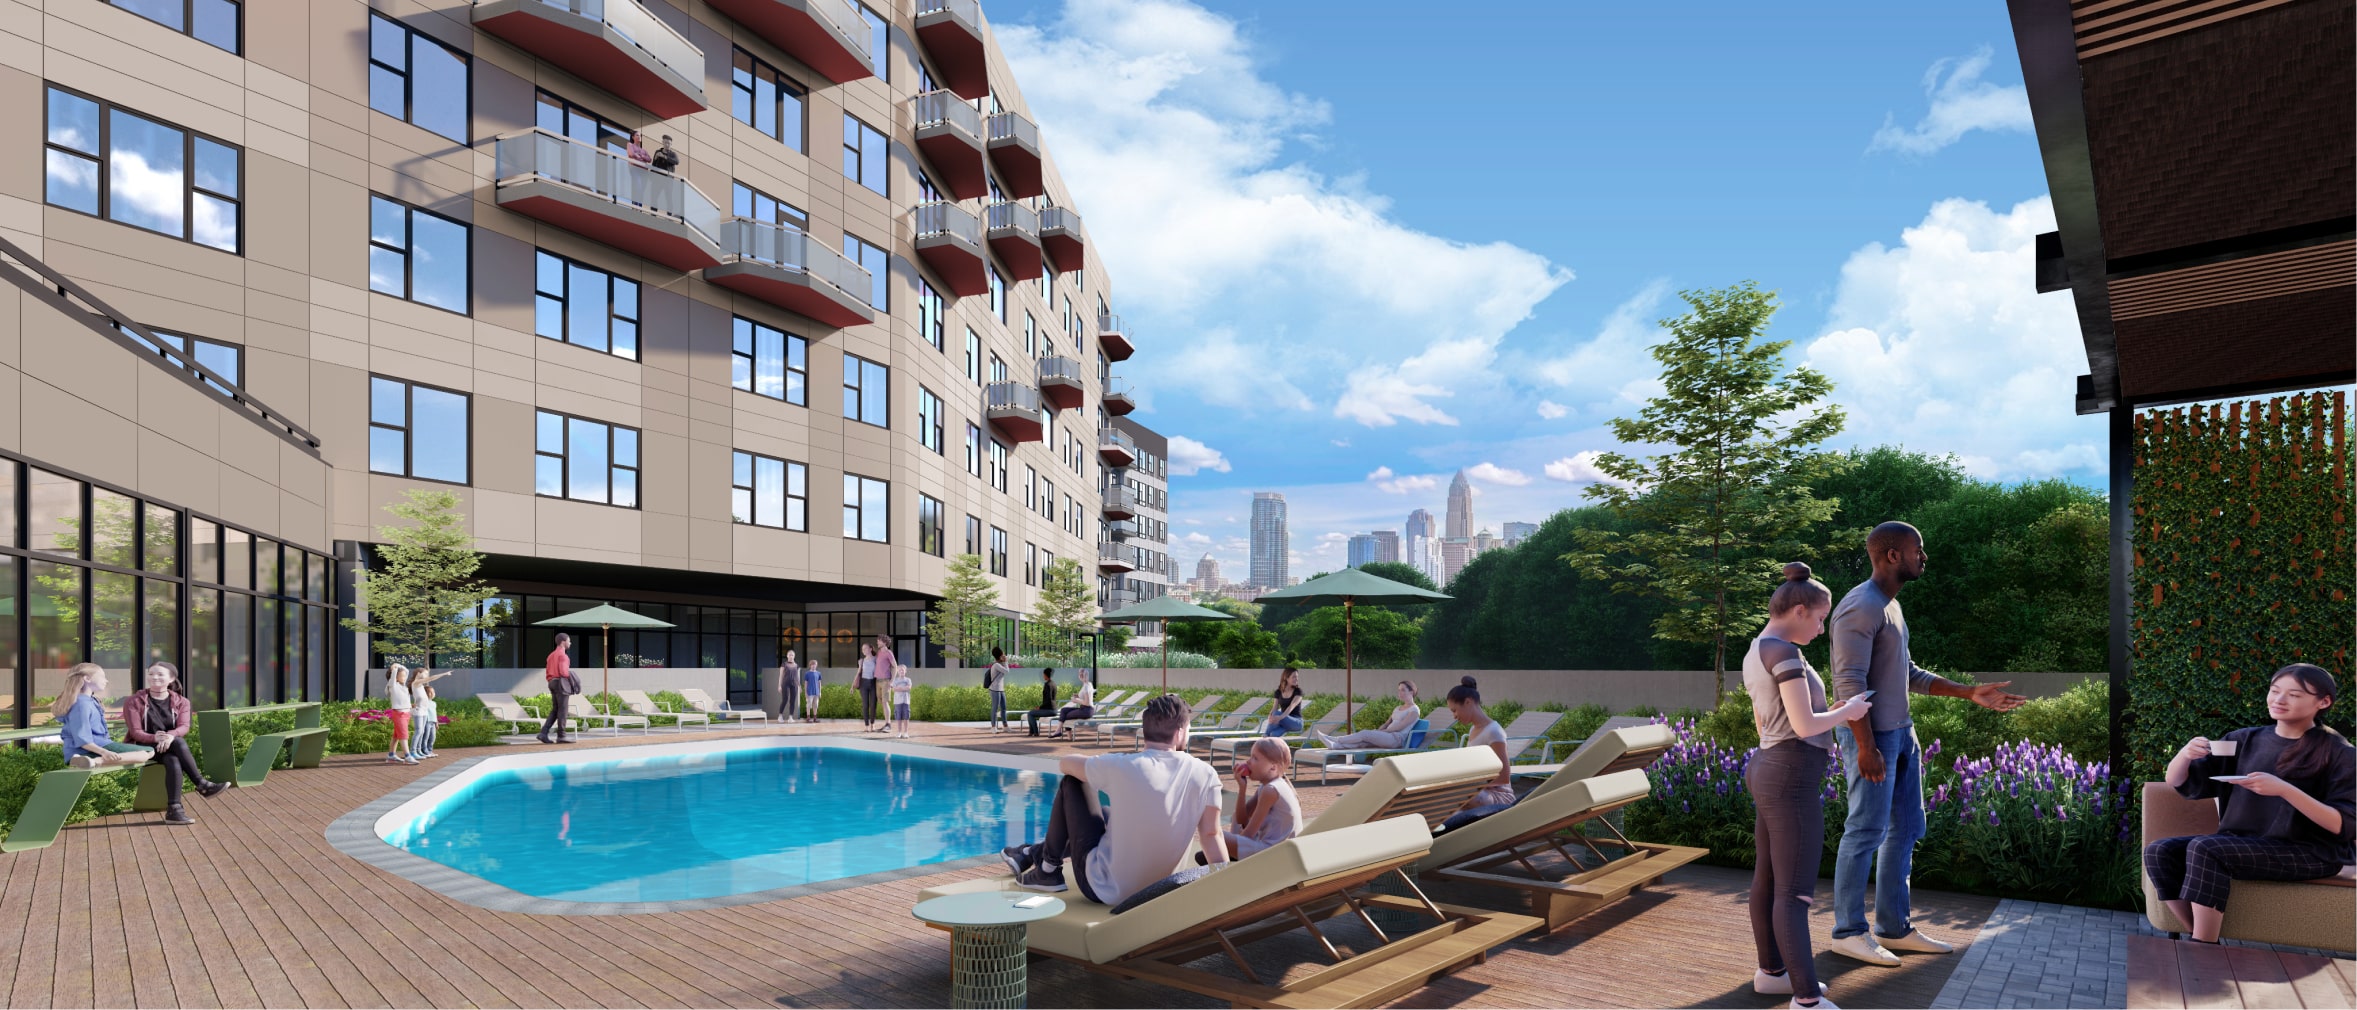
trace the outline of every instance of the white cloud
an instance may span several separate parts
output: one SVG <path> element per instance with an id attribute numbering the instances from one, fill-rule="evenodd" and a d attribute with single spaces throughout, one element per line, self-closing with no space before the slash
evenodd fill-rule
<path id="1" fill-rule="evenodd" d="M 1379 481 L 1376 485 L 1379 489 L 1391 494 L 1406 494 L 1411 492 L 1430 491 L 1438 489 L 1441 485 L 1437 476 L 1425 475 L 1410 475 L 1388 480 Z"/>
<path id="2" fill-rule="evenodd" d="M 1537 413 L 1541 418 L 1551 420 L 1563 418 L 1568 414 L 1568 408 L 1551 400 L 1542 400 L 1537 406 Z"/>
<path id="3" fill-rule="evenodd" d="M 1944 58 L 1932 64 L 1924 78 L 1924 89 L 1931 106 L 1914 127 L 1899 127 L 1889 114 L 1870 142 L 1868 152 L 1893 151 L 1912 156 L 1928 156 L 1954 143 L 1973 130 L 2029 132 L 2033 127 L 2024 85 L 1999 86 L 1981 79 L 1992 61 L 1993 51 L 1985 46 L 1962 59 Z"/>
<path id="4" fill-rule="evenodd" d="M 1337 448 L 1350 448 L 1351 442 L 1348 438 L 1342 439 L 1330 439 L 1330 443 Z"/>
<path id="5" fill-rule="evenodd" d="M 1522 486 L 1531 483 L 1531 478 L 1523 472 L 1502 467 L 1486 461 L 1469 468 L 1466 472 L 1468 477 L 1477 482 L 1515 486 Z"/>
<path id="6" fill-rule="evenodd" d="M 1602 454 L 1601 450 L 1587 450 L 1547 463 L 1544 468 L 1544 474 L 1550 479 L 1572 483 L 1622 483 L 1599 469 L 1595 463 Z"/>
<path id="7" fill-rule="evenodd" d="M 1377 469 L 1369 473 L 1366 479 L 1371 481 L 1375 481 L 1388 479 L 1394 476 L 1393 471 L 1387 466 L 1379 466 Z"/>
<path id="8" fill-rule="evenodd" d="M 1211 537 L 1200 532 L 1189 532 L 1180 538 L 1180 543 L 1190 546 L 1206 546 L 1214 542 Z"/>
<path id="9" fill-rule="evenodd" d="M 1613 308 L 1594 336 L 1558 356 L 1533 362 L 1526 370 L 1540 381 L 1563 389 L 1574 406 L 1607 412 L 1629 403 L 1640 403 L 1659 386 L 1658 367 L 1649 350 L 1667 336 L 1655 323 L 1671 291 L 1667 281 L 1656 279 Z"/>
<path id="10" fill-rule="evenodd" d="M 1169 456 L 1168 467 L 1172 475 L 1191 476 L 1206 470 L 1223 473 L 1231 472 L 1232 466 L 1222 453 L 1192 438 L 1175 435 L 1168 439 Z"/>
<path id="11" fill-rule="evenodd" d="M 2104 458 L 2102 421 L 2073 412 L 2073 389 L 2087 362 L 2069 296 L 2036 294 L 2033 277 L 2035 236 L 2055 226 L 2050 199 L 2039 197 L 1998 213 L 1983 203 L 1950 198 L 1934 205 L 1921 223 L 1904 231 L 1898 247 L 1868 244 L 1845 262 L 1823 333 L 1797 349 L 1802 362 L 1825 373 L 1837 385 L 1834 399 L 1848 410 L 1846 443 L 1898 443 L 1919 451 L 1958 454 L 1968 471 L 1985 478 L 2013 480 L 2099 471 Z"/>

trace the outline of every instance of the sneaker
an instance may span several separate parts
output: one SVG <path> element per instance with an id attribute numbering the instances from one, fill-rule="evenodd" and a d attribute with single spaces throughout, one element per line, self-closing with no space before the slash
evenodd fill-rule
<path id="1" fill-rule="evenodd" d="M 1829 999 L 1821 995 L 1813 1004 L 1805 1004 L 1797 1000 L 1792 1002 L 1788 1005 L 1795 1010 L 1840 1010 L 1840 1008 Z"/>
<path id="2" fill-rule="evenodd" d="M 1790 973 L 1772 975 L 1756 968 L 1752 986 L 1755 993 L 1766 995 L 1788 995 L 1792 993 L 1792 983 Z"/>
<path id="3" fill-rule="evenodd" d="M 384 759 L 385 763 L 399 764 L 404 763 L 404 759 L 397 755 L 387 754 Z"/>
<path id="4" fill-rule="evenodd" d="M 1907 934 L 1897 937 L 1876 937 L 1883 947 L 1891 952 L 1944 954 L 1953 952 L 1954 945 L 1928 936 L 1919 929 L 1911 929 Z"/>
<path id="5" fill-rule="evenodd" d="M 207 782 L 196 790 L 201 797 L 209 799 L 224 791 L 229 787 L 228 783 L 222 782 Z"/>
<path id="6" fill-rule="evenodd" d="M 1004 847 L 1001 853 L 1002 859 L 1010 869 L 1011 873 L 1019 877 L 1028 869 L 1034 861 L 1035 846 L 1027 844 Z"/>
<path id="7" fill-rule="evenodd" d="M 168 809 L 163 818 L 163 823 L 171 825 L 190 825 L 196 822 L 187 815 L 184 809 L 177 804 Z"/>
<path id="8" fill-rule="evenodd" d="M 1826 948 L 1832 952 L 1842 954 L 1865 963 L 1880 966 L 1896 966 L 1901 963 L 1896 956 L 1879 944 L 1871 934 L 1857 934 L 1836 939 Z"/>
<path id="9" fill-rule="evenodd" d="M 419 764 L 419 760 L 414 757 L 406 757 L 401 759 L 401 763 L 413 766 Z"/>
<path id="10" fill-rule="evenodd" d="M 1027 889 L 1046 892 L 1061 892 L 1068 889 L 1060 864 L 1052 867 L 1043 862 L 1026 871 L 1018 877 L 1018 884 Z"/>
<path id="11" fill-rule="evenodd" d="M 98 762 L 95 757 L 86 753 L 78 753 L 69 758 L 70 766 L 81 769 L 88 769 L 96 767 Z"/>

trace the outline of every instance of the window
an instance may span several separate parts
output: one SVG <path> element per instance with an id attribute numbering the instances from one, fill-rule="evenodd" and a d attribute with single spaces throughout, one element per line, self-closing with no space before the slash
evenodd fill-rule
<path id="1" fill-rule="evenodd" d="M 889 21 L 865 4 L 858 4 L 859 12 L 868 29 L 871 60 L 871 67 L 878 80 L 889 82 Z"/>
<path id="2" fill-rule="evenodd" d="M 988 561 L 990 573 L 1004 578 L 1008 572 L 1008 536 L 1005 530 L 993 526 L 990 530 L 989 553 Z"/>
<path id="3" fill-rule="evenodd" d="M 582 142 L 591 147 L 621 151 L 626 149 L 630 131 L 586 108 L 545 90 L 537 90 L 536 127 Z"/>
<path id="4" fill-rule="evenodd" d="M 46 91 L 45 198 L 49 204 L 187 240 L 233 253 L 240 253 L 242 149 L 51 85 Z"/>
<path id="5" fill-rule="evenodd" d="M 888 543 L 889 485 L 883 481 L 848 473 L 843 477 L 843 538 Z"/>
<path id="6" fill-rule="evenodd" d="M 965 518 L 965 554 L 980 556 L 982 550 L 981 533 L 981 524 L 978 518 L 968 514 Z"/>
<path id="7" fill-rule="evenodd" d="M 369 105 L 378 111 L 413 124 L 462 144 L 470 143 L 470 65 L 467 56 L 382 15 L 371 14 L 369 69 Z"/>
<path id="8" fill-rule="evenodd" d="M 807 342 L 804 338 L 739 317 L 733 319 L 732 387 L 800 406 L 807 406 Z"/>
<path id="9" fill-rule="evenodd" d="M 541 250 L 536 255 L 535 325 L 538 335 L 634 360 L 638 358 L 639 284 L 635 281 Z"/>
<path id="10" fill-rule="evenodd" d="M 737 523 L 807 532 L 807 473 L 805 464 L 741 451 L 734 451 L 732 471 L 732 518 Z"/>
<path id="11" fill-rule="evenodd" d="M 1068 494 L 1063 497 L 1063 503 L 1065 518 L 1064 527 L 1066 531 L 1076 536 L 1081 535 L 1081 516 L 1074 507 L 1073 499 Z"/>
<path id="12" fill-rule="evenodd" d="M 471 484 L 470 455 L 471 432 L 470 401 L 466 394 L 379 376 L 371 376 L 368 431 L 369 471 L 456 484 Z"/>
<path id="13" fill-rule="evenodd" d="M 946 318 L 946 301 L 920 274 L 916 280 L 918 292 L 920 337 L 928 342 L 938 352 L 945 352 Z"/>
<path id="14" fill-rule="evenodd" d="M 945 509 L 942 502 L 927 495 L 919 494 L 918 535 L 918 547 L 922 552 L 938 557 L 945 554 Z"/>
<path id="15" fill-rule="evenodd" d="M 982 462 L 981 435 L 979 426 L 968 422 L 965 426 L 965 460 L 967 472 L 978 477 L 982 476 Z"/>
<path id="16" fill-rule="evenodd" d="M 369 281 L 371 290 L 464 315 L 471 314 L 470 226 L 375 194 L 370 195 Z"/>
<path id="17" fill-rule="evenodd" d="M 975 385 L 980 386 L 982 381 L 980 339 L 977 333 L 970 327 L 965 332 L 965 374 Z"/>
<path id="18" fill-rule="evenodd" d="M 997 489 L 1004 493 L 1008 491 L 1008 477 L 1010 469 L 1008 446 L 993 438 L 988 451 L 989 482 Z"/>
<path id="19" fill-rule="evenodd" d="M 882 249 L 846 232 L 843 239 L 843 253 L 846 258 L 866 269 L 871 278 L 870 305 L 879 312 L 889 313 L 889 264 L 887 255 Z"/>
<path id="20" fill-rule="evenodd" d="M 1005 278 L 996 266 L 992 265 L 988 269 L 987 279 L 991 310 L 994 316 L 1003 324 L 1008 322 L 1007 292 Z"/>
<path id="21" fill-rule="evenodd" d="M 1041 356 L 1038 344 L 1038 337 L 1035 320 L 1031 313 L 1026 312 L 1024 316 L 1024 340 L 1027 355 L 1035 359 Z"/>
<path id="22" fill-rule="evenodd" d="M 240 52 L 240 25 L 242 6 L 237 0 L 109 0 L 113 5 L 234 54 Z"/>
<path id="23" fill-rule="evenodd" d="M 989 358 L 989 371 L 990 381 L 994 383 L 1002 383 L 1008 381 L 1008 371 L 1005 362 L 993 353 Z"/>
<path id="24" fill-rule="evenodd" d="M 1037 496 L 1038 477 L 1035 468 L 1026 464 L 1026 485 L 1025 506 L 1026 510 L 1034 510 L 1038 507 Z"/>
<path id="25" fill-rule="evenodd" d="M 1042 491 L 1039 497 L 1039 506 L 1042 516 L 1053 521 L 1056 517 L 1055 501 L 1057 493 L 1053 480 L 1044 480 Z"/>
<path id="26" fill-rule="evenodd" d="M 639 430 L 543 410 L 537 412 L 535 475 L 537 495 L 609 504 L 630 508 L 638 507 Z"/>
<path id="27" fill-rule="evenodd" d="M 733 57 L 731 114 L 738 120 L 779 141 L 792 150 L 805 153 L 804 97 L 806 90 L 768 64 L 737 47 Z"/>
<path id="28" fill-rule="evenodd" d="M 1024 581 L 1026 585 L 1037 585 L 1038 573 L 1038 550 L 1036 544 L 1027 541 L 1025 554 Z"/>
<path id="29" fill-rule="evenodd" d="M 918 403 L 918 437 L 921 445 L 939 454 L 945 454 L 945 427 L 944 406 L 940 398 L 920 384 Z"/>
<path id="30" fill-rule="evenodd" d="M 808 214 L 799 208 L 739 182 L 732 185 L 732 212 L 734 216 L 793 228 L 805 232 L 809 230 Z"/>
<path id="31" fill-rule="evenodd" d="M 883 134 L 854 116 L 845 113 L 843 120 L 843 142 L 842 169 L 844 176 L 880 195 L 889 197 L 889 149 Z"/>
<path id="32" fill-rule="evenodd" d="M 889 369 L 881 364 L 847 353 L 844 357 L 844 389 L 842 417 L 881 427 L 889 428 Z"/>
<path id="33" fill-rule="evenodd" d="M 197 363 L 229 380 L 231 386 L 242 387 L 244 381 L 243 364 L 243 347 L 149 328 L 157 341 L 194 358 Z M 221 393 L 234 395 L 234 391 L 210 379 L 204 379 L 205 384 Z M 133 332 L 117 324 L 118 331 L 136 336 Z M 0 469 L 7 465 L 0 462 Z"/>

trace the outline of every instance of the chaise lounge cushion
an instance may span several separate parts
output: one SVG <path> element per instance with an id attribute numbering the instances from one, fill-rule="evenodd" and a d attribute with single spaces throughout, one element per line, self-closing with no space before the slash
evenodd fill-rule
<path id="1" fill-rule="evenodd" d="M 1197 881 L 1212 872 L 1208 865 L 1184 869 L 1150 885 L 1133 894 L 1112 908 L 1112 914 L 1120 915 L 1170 892 L 1183 885 Z"/>
<path id="2" fill-rule="evenodd" d="M 1517 836 L 1578 817 L 1590 811 L 1645 796 L 1650 791 L 1650 781 L 1642 769 L 1627 769 L 1607 775 L 1572 780 L 1543 792 L 1534 790 L 1515 804 L 1484 818 L 1435 837 L 1431 853 L 1415 865 L 1415 873 L 1443 868 L 1483 854 Z M 1559 774 L 1548 786 L 1561 779 Z"/>
<path id="3" fill-rule="evenodd" d="M 1363 823 L 1400 794 L 1411 789 L 1460 783 L 1496 777 L 1501 767 L 1494 751 L 1487 747 L 1468 747 L 1395 755 L 1378 759 L 1367 773 L 1340 796 L 1301 833 L 1309 835 Z"/>
<path id="4" fill-rule="evenodd" d="M 1535 796 L 1596 776 L 1608 765 L 1632 751 L 1651 748 L 1666 748 L 1675 744 L 1675 733 L 1667 724 L 1649 723 L 1644 725 L 1623 727 L 1597 733 L 1565 759 L 1560 770 L 1540 782 L 1530 793 Z"/>
<path id="5" fill-rule="evenodd" d="M 1286 841 L 1115 917 L 1110 907 L 1089 901 L 1074 888 L 1059 895 L 1067 906 L 1062 914 L 1030 924 L 1027 943 L 1033 949 L 1102 965 L 1304 882 L 1425 852 L 1431 839 L 1421 817 L 1405 816 L 1328 832 L 1307 845 L 1302 837 Z M 1021 889 L 1009 875 L 953 883 L 921 892 L 920 900 L 952 894 Z M 1067 879 L 1076 866 L 1066 864 Z"/>
<path id="6" fill-rule="evenodd" d="M 2220 938 L 2342 951 L 2357 949 L 2357 901 L 2352 900 L 2352 877 L 2346 870 L 2339 876 L 2312 882 L 2234 881 Z M 2164 838 L 2215 833 L 2220 822 L 2215 800 L 2188 800 L 2162 782 L 2147 782 L 2142 789 L 2142 841 L 2147 844 Z M 2160 900 L 2148 875 L 2139 870 L 2148 920 L 2154 928 L 2167 932 L 2189 931 Z"/>

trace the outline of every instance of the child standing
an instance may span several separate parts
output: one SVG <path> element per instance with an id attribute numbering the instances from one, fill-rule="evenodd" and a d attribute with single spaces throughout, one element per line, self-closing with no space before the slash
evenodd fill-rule
<path id="1" fill-rule="evenodd" d="M 438 675 L 426 668 L 413 672 L 409 689 L 413 700 L 413 727 L 410 739 L 410 752 L 412 757 L 420 759 L 433 756 L 438 727 L 438 707 L 435 690 L 429 686 L 433 681 L 452 676 L 456 671 L 447 671 Z"/>
<path id="2" fill-rule="evenodd" d="M 815 661 L 803 669 L 803 714 L 804 721 L 815 723 L 819 722 L 819 704 L 822 692 L 823 682 L 822 672 Z"/>
<path id="3" fill-rule="evenodd" d="M 892 714 L 894 731 L 899 738 L 910 737 L 911 701 L 913 689 L 913 680 L 907 667 L 903 665 L 895 665 L 890 683 L 893 703 Z"/>
<path id="4" fill-rule="evenodd" d="M 1281 738 L 1265 737 L 1254 743 L 1245 761 L 1235 767 L 1239 795 L 1234 822 L 1223 836 L 1230 860 L 1249 856 L 1295 836 L 1303 823 L 1298 798 L 1287 775 L 1292 762 L 1290 748 Z"/>
<path id="5" fill-rule="evenodd" d="M 387 710 L 392 727 L 386 763 L 417 764 L 417 759 L 412 755 L 410 742 L 415 703 L 410 687 L 411 671 L 405 665 L 395 663 L 389 668 L 387 686 Z"/>

